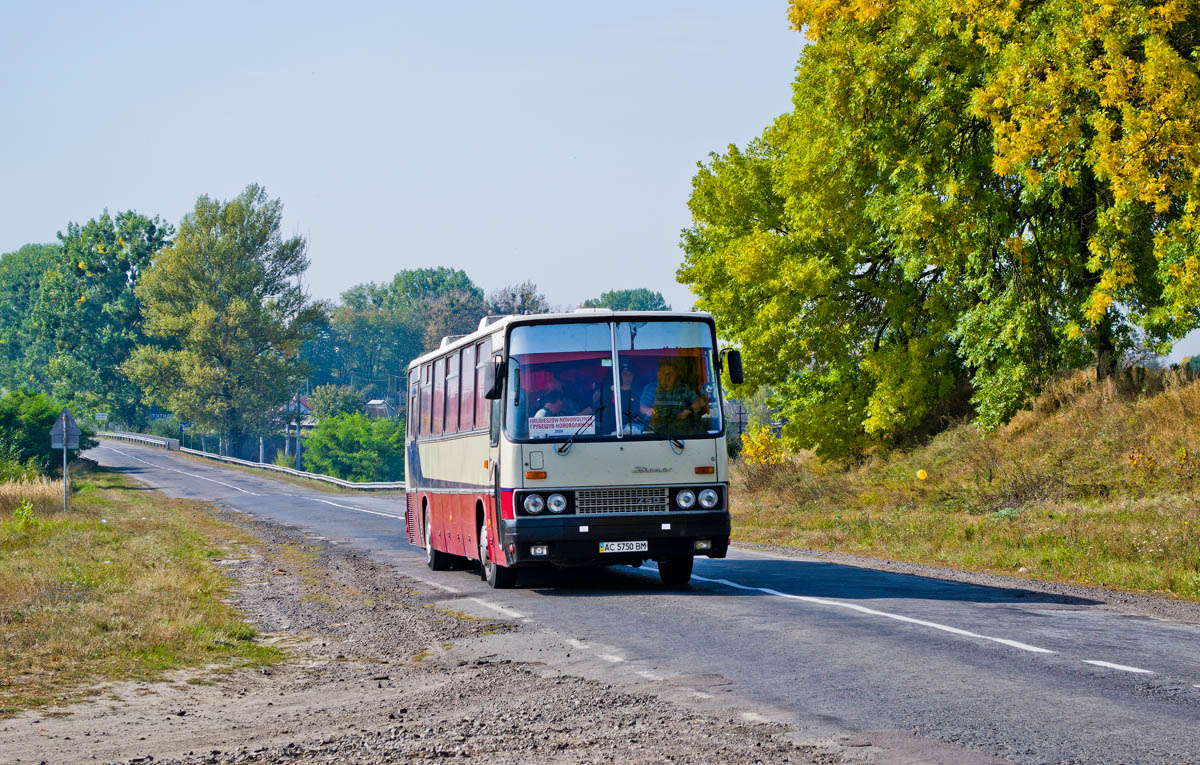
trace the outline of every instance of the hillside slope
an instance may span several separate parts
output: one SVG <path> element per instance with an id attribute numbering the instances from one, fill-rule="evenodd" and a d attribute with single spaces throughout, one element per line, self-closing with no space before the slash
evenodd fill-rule
<path id="1" fill-rule="evenodd" d="M 735 540 L 824 550 L 1143 591 L 1200 599 L 1200 511 L 1197 503 L 1200 473 L 1200 380 L 1175 371 L 1157 372 L 1136 369 L 1100 384 L 1084 371 L 1059 379 L 1028 409 L 999 431 L 984 435 L 969 423 L 953 427 L 918 449 L 874 456 L 857 465 L 828 465 L 807 454 L 792 456 L 782 465 L 738 464 L 732 501 Z"/>

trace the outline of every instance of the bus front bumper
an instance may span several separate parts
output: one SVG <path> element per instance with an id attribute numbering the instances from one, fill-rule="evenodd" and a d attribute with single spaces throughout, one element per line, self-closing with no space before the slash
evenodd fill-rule
<path id="1" fill-rule="evenodd" d="M 700 555 L 712 558 L 725 558 L 730 536 L 730 515 L 725 511 L 671 511 L 645 514 L 594 514 L 539 517 L 504 521 L 504 544 L 509 566 L 548 563 L 558 565 L 630 564 L 649 560 Z M 630 552 L 602 552 L 612 542 L 644 543 L 645 550 Z"/>

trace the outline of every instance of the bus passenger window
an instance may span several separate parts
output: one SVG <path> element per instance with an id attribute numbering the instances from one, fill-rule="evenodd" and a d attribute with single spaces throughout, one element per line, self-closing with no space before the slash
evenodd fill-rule
<path id="1" fill-rule="evenodd" d="M 490 338 L 483 341 L 476 346 L 476 372 L 475 395 L 475 423 L 477 428 L 487 425 L 489 421 L 490 401 L 484 397 L 486 392 L 483 388 L 483 365 L 492 363 L 491 353 L 492 343 Z"/>
<path id="2" fill-rule="evenodd" d="M 458 432 L 459 428 L 459 369 L 460 357 L 458 352 L 448 358 L 446 381 L 446 423 L 445 432 L 449 434 Z"/>
<path id="3" fill-rule="evenodd" d="M 444 432 L 445 398 L 445 359 L 437 359 L 434 363 L 433 406 L 431 433 L 436 436 Z"/>
<path id="4" fill-rule="evenodd" d="M 419 402 L 420 387 L 419 382 L 419 369 L 415 369 L 410 372 L 408 405 L 406 435 L 406 440 L 415 440 L 418 432 L 419 424 L 419 413 L 420 409 Z"/>
<path id="5" fill-rule="evenodd" d="M 468 346 L 462 350 L 461 374 L 460 431 L 472 431 L 475 426 L 475 402 L 474 398 L 475 384 L 475 346 Z"/>
<path id="6" fill-rule="evenodd" d="M 425 437 L 430 436 L 431 428 L 432 382 L 432 369 L 430 364 L 424 364 L 421 369 L 421 375 L 422 379 L 421 386 L 420 421 L 420 436 Z"/>

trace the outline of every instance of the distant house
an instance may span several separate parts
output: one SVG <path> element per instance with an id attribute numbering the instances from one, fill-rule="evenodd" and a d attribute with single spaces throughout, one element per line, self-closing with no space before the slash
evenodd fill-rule
<path id="1" fill-rule="evenodd" d="M 314 428 L 316 423 L 312 416 L 312 412 L 309 400 L 307 396 L 296 396 L 284 406 L 285 422 L 289 423 L 298 422 L 302 430 L 310 430 Z"/>
<path id="2" fill-rule="evenodd" d="M 386 418 L 390 419 L 394 417 L 396 413 L 395 409 L 388 401 L 381 399 L 374 399 L 366 402 L 365 409 L 369 418 Z"/>

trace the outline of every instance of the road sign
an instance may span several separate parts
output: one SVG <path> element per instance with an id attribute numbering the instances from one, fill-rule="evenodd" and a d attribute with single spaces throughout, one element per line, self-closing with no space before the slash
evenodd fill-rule
<path id="1" fill-rule="evenodd" d="M 51 448 L 77 449 L 79 445 L 79 438 L 81 431 L 68 409 L 63 408 L 60 416 L 50 430 Z"/>
<path id="2" fill-rule="evenodd" d="M 108 419 L 108 412 L 99 412 L 95 414 L 95 420 L 98 422 L 106 422 Z"/>

